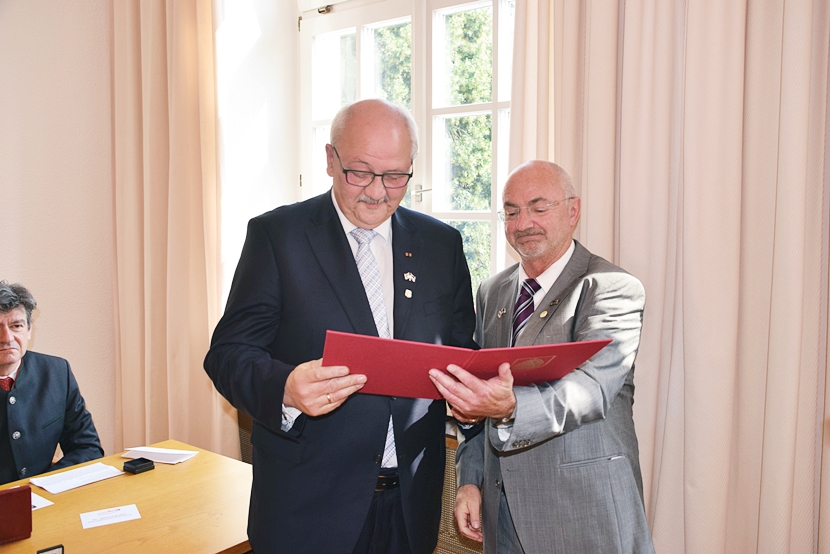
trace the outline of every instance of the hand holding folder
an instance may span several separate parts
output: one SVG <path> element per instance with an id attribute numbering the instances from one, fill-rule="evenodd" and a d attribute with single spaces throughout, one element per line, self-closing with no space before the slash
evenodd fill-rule
<path id="1" fill-rule="evenodd" d="M 560 379 L 575 369 L 609 343 L 611 339 L 533 346 L 474 350 L 463 348 L 382 338 L 331 331 L 327 331 L 322 366 L 343 365 L 349 367 L 351 373 L 364 374 L 368 380 L 359 393 L 417 398 L 440 399 L 441 395 L 430 380 L 428 372 L 433 368 L 444 370 L 450 364 L 458 365 L 477 377 L 484 380 L 497 376 L 499 364 L 510 363 L 515 385 L 519 386 L 539 383 Z"/>

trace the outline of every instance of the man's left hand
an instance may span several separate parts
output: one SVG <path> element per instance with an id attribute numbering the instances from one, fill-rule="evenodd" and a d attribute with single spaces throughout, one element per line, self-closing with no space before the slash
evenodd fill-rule
<path id="1" fill-rule="evenodd" d="M 483 417 L 490 417 L 499 419 L 509 417 L 515 409 L 516 399 L 513 390 L 513 378 L 509 363 L 500 364 L 498 375 L 486 381 L 478 378 L 457 365 L 448 365 L 447 370 L 455 379 L 436 369 L 431 369 L 429 375 L 438 390 L 452 407 L 453 415 L 457 420 L 463 423 L 475 423 Z"/>

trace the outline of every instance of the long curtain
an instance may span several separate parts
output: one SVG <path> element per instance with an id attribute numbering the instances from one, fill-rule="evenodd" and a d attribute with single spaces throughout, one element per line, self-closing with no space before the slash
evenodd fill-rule
<path id="1" fill-rule="evenodd" d="M 618 263 L 643 281 L 647 294 L 644 331 L 636 367 L 635 419 L 640 443 L 647 511 L 657 552 L 830 552 L 830 394 L 828 390 L 830 203 L 829 90 L 830 8 L 825 0 L 747 2 L 736 0 L 528 0 L 517 3 L 517 40 L 536 41 L 515 49 L 513 101 L 511 167 L 534 156 L 558 162 L 572 173 L 583 200 L 583 215 L 576 236 L 590 249 Z M 529 70 L 521 52 L 550 49 L 549 64 Z"/>
<path id="2" fill-rule="evenodd" d="M 202 366 L 212 329 L 219 316 L 220 291 L 219 286 L 215 74 L 212 6 L 210 0 L 117 0 L 113 6 L 114 166 L 117 284 L 116 449 L 172 438 L 238 458 L 239 444 L 235 411 L 216 393 Z"/>

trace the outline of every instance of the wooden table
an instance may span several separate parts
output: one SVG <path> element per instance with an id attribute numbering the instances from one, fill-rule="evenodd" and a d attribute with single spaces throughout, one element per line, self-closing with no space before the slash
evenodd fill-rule
<path id="1" fill-rule="evenodd" d="M 63 543 L 67 554 L 89 554 L 109 552 L 150 554 L 165 552 L 188 553 L 244 553 L 250 550 L 246 531 L 252 472 L 250 465 L 173 440 L 168 440 L 152 446 L 185 450 L 198 450 L 199 454 L 187 461 L 173 465 L 155 463 L 155 469 L 137 475 L 127 474 L 87 485 L 55 495 L 33 485 L 31 490 L 55 504 L 33 512 L 33 530 L 31 538 L 0 546 L 0 554 L 20 553 L 33 554 L 38 550 Z M 136 503 L 141 519 L 83 530 L 79 514 Z M 122 469 L 125 458 L 118 454 L 81 465 L 101 462 Z M 0 486 L 4 489 L 29 483 L 27 479 Z"/>

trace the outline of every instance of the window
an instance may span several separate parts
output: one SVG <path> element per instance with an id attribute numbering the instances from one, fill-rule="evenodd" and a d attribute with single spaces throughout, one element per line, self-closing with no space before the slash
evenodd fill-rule
<path id="1" fill-rule="evenodd" d="M 430 214 L 457 228 L 462 234 L 475 289 L 486 278 L 505 266 L 504 239 L 496 213 L 507 172 L 513 23 L 515 0 L 488 0 L 472 2 L 387 0 L 367 5 L 363 2 L 337 4 L 328 15 L 307 14 L 301 25 L 301 67 L 302 127 L 308 132 L 302 146 L 303 196 L 308 198 L 328 190 L 331 182 L 326 172 L 324 145 L 328 142 L 331 119 L 341 106 L 357 99 L 380 97 L 409 106 L 420 129 L 421 151 L 414 165 L 414 175 L 403 205 Z"/>

